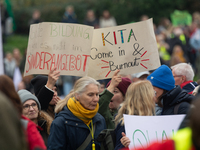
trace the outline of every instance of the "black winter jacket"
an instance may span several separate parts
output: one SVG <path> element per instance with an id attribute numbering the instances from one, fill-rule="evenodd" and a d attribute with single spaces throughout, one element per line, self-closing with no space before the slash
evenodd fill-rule
<path id="1" fill-rule="evenodd" d="M 181 103 L 178 109 L 177 115 L 178 114 L 187 114 L 188 111 L 190 107 L 190 104 L 194 98 L 194 96 L 187 93 L 186 91 L 182 90 L 180 86 L 176 86 L 175 88 L 170 91 L 169 91 L 164 95 L 163 95 L 162 99 L 163 97 L 163 109 L 161 114 L 164 115 L 174 115 L 174 110 L 175 106 L 179 104 L 180 103 Z"/>

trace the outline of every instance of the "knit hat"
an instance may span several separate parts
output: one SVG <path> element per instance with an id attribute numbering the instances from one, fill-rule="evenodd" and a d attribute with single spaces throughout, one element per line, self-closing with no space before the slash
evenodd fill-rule
<path id="1" fill-rule="evenodd" d="M 164 65 L 161 65 L 160 67 L 156 69 L 153 73 L 148 76 L 147 79 L 148 80 L 152 83 L 153 86 L 169 91 L 173 89 L 175 86 L 175 81 L 171 70 L 168 66 Z"/>
<path id="2" fill-rule="evenodd" d="M 122 80 L 117 87 L 122 93 L 124 96 L 125 96 L 127 89 L 131 83 L 131 80 L 128 78 L 122 78 Z M 108 87 L 110 85 L 111 81 L 112 80 L 110 80 L 107 85 L 106 87 Z"/>
<path id="3" fill-rule="evenodd" d="M 22 104 L 26 102 L 28 100 L 33 100 L 37 103 L 39 110 L 41 110 L 41 106 L 39 101 L 38 101 L 37 97 L 30 92 L 26 90 L 22 89 L 23 90 L 19 90 L 18 93 L 19 96 L 22 103 Z"/>
<path id="4" fill-rule="evenodd" d="M 31 80 L 31 84 L 33 85 L 35 95 L 37 96 L 39 93 L 39 92 L 43 86 L 45 86 L 47 82 L 48 78 L 47 76 L 39 75 L 37 76 Z"/>

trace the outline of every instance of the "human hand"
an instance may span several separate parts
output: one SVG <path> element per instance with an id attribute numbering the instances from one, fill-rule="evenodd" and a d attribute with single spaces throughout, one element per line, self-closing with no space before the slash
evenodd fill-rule
<path id="1" fill-rule="evenodd" d="M 124 147 L 128 147 L 130 144 L 130 140 L 129 139 L 123 131 L 122 133 L 122 138 L 120 140 L 122 144 Z"/>
<path id="2" fill-rule="evenodd" d="M 109 86 L 107 87 L 107 91 L 108 89 L 112 94 L 114 91 L 115 87 L 117 87 L 122 80 L 122 79 L 121 75 L 119 75 L 117 74 L 121 71 L 120 70 L 116 70 L 114 73 Z"/>
<path id="3" fill-rule="evenodd" d="M 54 97 L 53 97 L 49 104 L 51 105 L 55 105 L 61 100 L 60 97 L 56 96 Z"/>
<path id="4" fill-rule="evenodd" d="M 59 78 L 60 74 L 60 71 L 57 70 L 57 67 L 55 67 L 51 70 L 50 71 L 48 75 L 48 80 L 46 86 L 51 89 L 53 89 L 54 85 L 55 87 L 56 82 Z"/>

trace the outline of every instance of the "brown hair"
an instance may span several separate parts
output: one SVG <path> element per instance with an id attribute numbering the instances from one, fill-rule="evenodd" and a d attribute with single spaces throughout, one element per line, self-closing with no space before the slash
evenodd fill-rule
<path id="1" fill-rule="evenodd" d="M 18 110 L 20 116 L 22 113 L 22 106 L 20 98 L 15 89 L 12 79 L 10 78 L 6 75 L 0 75 L 0 91 L 2 91 L 10 100 L 16 109 Z"/>

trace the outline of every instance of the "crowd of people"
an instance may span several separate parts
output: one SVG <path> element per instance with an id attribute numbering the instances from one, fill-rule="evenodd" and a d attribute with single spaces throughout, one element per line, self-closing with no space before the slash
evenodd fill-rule
<path id="1" fill-rule="evenodd" d="M 198 128 L 200 119 L 197 114 L 200 98 L 198 95 L 200 92 L 199 85 L 193 81 L 194 72 L 190 64 L 185 63 L 180 63 L 170 68 L 166 65 L 162 65 L 153 72 L 143 72 L 131 75 L 131 78 L 120 75 L 120 70 L 116 70 L 113 76 L 101 93 L 100 90 L 100 83 L 94 79 L 87 76 L 79 78 L 75 83 L 70 92 L 62 101 L 57 94 L 57 81 L 60 76 L 60 72 L 54 68 L 49 72 L 48 76 L 42 75 L 38 75 L 31 80 L 34 92 L 34 94 L 24 88 L 17 92 L 15 88 L 12 79 L 6 75 L 0 75 L 0 102 L 8 108 L 10 112 L 6 114 L 2 114 L 2 121 L 1 123 L 3 132 L 0 136 L 6 136 L 0 145 L 1 149 L 8 149 L 14 147 L 13 149 L 27 149 L 34 150 L 38 149 L 43 150 L 47 149 L 52 150 L 77 149 L 100 150 L 102 145 L 100 141 L 97 140 L 100 133 L 106 129 L 114 129 L 115 140 L 115 150 L 119 150 L 128 147 L 130 143 L 130 139 L 126 135 L 124 124 L 123 114 L 142 116 L 171 115 L 187 114 L 180 126 L 180 130 L 176 133 L 183 132 L 191 141 L 190 146 L 198 150 L 199 143 L 198 139 L 200 134 Z M 165 144 L 169 147 L 176 144 L 181 140 L 177 136 L 163 143 L 155 143 L 149 147 L 157 145 L 157 149 L 161 149 Z M 8 128 L 7 124 L 10 120 L 8 117 L 13 119 Z M 10 144 L 9 136 L 15 144 Z M 5 102 L 6 99 L 10 106 Z M 134 80 L 137 75 L 137 81 Z M 12 133 L 16 133 L 15 137 Z"/>
<path id="2" fill-rule="evenodd" d="M 145 149 L 199 149 L 200 145 L 199 141 L 200 135 L 199 126 L 200 118 L 198 114 L 200 109 L 199 82 L 194 81 L 195 73 L 198 79 L 198 74 L 200 70 L 197 64 L 199 60 L 200 40 L 198 35 L 200 30 L 200 13 L 193 13 L 193 21 L 191 26 L 184 26 L 174 27 L 168 18 L 162 18 L 158 26 L 154 25 L 154 29 L 161 61 L 161 66 L 155 70 L 136 73 L 125 76 L 120 74 L 120 70 L 116 70 L 112 78 L 107 82 L 104 80 L 97 81 L 89 76 L 82 77 L 64 76 L 60 76 L 60 71 L 54 67 L 47 76 L 43 75 L 31 76 L 22 77 L 24 64 L 25 63 L 19 49 L 14 49 L 12 53 L 6 53 L 4 60 L 5 75 L 0 75 L 0 101 L 2 121 L 0 123 L 2 131 L 0 143 L 0 149 L 35 150 L 76 150 L 102 150 L 102 143 L 97 139 L 101 132 L 106 129 L 113 129 L 115 138 L 114 150 L 126 149 L 130 144 L 130 140 L 126 135 L 123 114 L 142 116 L 173 115 L 186 114 L 186 116 L 180 125 L 180 129 L 173 138 L 168 140 L 163 143 L 155 143 Z M 103 28 L 117 25 L 115 18 L 111 16 L 109 10 L 104 10 L 102 18 L 96 19 L 94 10 L 88 10 L 84 24 L 92 26 L 95 28 Z M 62 22 L 67 23 L 79 23 L 75 12 L 73 6 L 68 6 L 62 18 Z M 40 12 L 35 11 L 29 24 L 40 22 Z M 187 148 L 179 144 L 185 140 L 187 144 Z M 148 19 L 149 17 L 145 15 L 141 17 L 141 21 Z M 180 139 L 180 134 L 183 135 Z"/>

